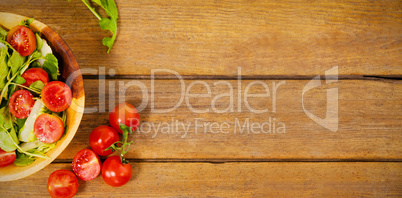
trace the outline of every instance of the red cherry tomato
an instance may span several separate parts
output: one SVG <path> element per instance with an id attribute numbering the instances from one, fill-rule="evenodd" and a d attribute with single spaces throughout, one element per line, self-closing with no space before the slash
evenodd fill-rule
<path id="1" fill-rule="evenodd" d="M 23 119 L 28 117 L 35 102 L 33 98 L 33 96 L 29 91 L 23 90 L 19 90 L 15 92 L 14 92 L 10 98 L 9 103 L 9 107 L 10 111 L 16 118 Z"/>
<path id="2" fill-rule="evenodd" d="M 36 48 L 37 42 L 36 44 L 36 39 L 34 33 L 28 28 L 24 26 L 16 26 L 11 29 L 7 35 L 7 41 L 15 50 L 19 52 L 21 56 L 27 56 L 33 53 Z"/>
<path id="3" fill-rule="evenodd" d="M 101 126 L 96 127 L 91 133 L 89 137 L 89 143 L 93 151 L 97 154 L 101 156 L 104 156 L 109 155 L 113 152 L 110 150 L 103 151 L 118 140 L 119 142 L 119 136 L 117 132 L 111 127 L 105 125 L 101 125 Z"/>
<path id="4" fill-rule="evenodd" d="M 123 133 L 119 127 L 119 123 L 125 124 L 126 126 L 130 127 L 133 131 L 137 129 L 139 125 L 140 121 L 140 117 L 138 112 L 135 107 L 128 103 L 123 103 L 119 104 L 110 112 L 109 117 L 109 121 L 112 127 L 117 130 L 121 135 Z"/>
<path id="5" fill-rule="evenodd" d="M 72 167 L 74 172 L 80 180 L 89 181 L 95 179 L 99 174 L 101 170 L 101 162 L 98 156 L 95 152 L 89 149 L 83 149 L 77 153 L 73 159 Z"/>
<path id="6" fill-rule="evenodd" d="M 77 177 L 71 171 L 65 170 L 58 170 L 56 171 L 55 171 L 49 176 L 47 186 L 48 191 L 52 198 L 70 198 L 74 196 L 77 192 L 79 186 Z"/>
<path id="7" fill-rule="evenodd" d="M 26 80 L 26 81 L 23 85 L 27 87 L 28 87 L 33 83 L 36 81 L 40 80 L 41 81 L 45 84 L 46 84 L 49 82 L 49 78 L 47 72 L 44 70 L 40 68 L 32 68 L 27 70 L 20 76 Z"/>
<path id="8" fill-rule="evenodd" d="M 15 161 L 16 157 L 16 155 L 15 151 L 9 152 L 3 151 L 5 150 L 0 149 L 0 167 L 5 167 L 11 164 Z"/>
<path id="9" fill-rule="evenodd" d="M 36 119 L 34 125 L 34 133 L 37 139 L 42 142 L 47 143 L 53 143 L 60 139 L 64 132 L 64 124 L 60 118 L 59 117 L 48 114 L 40 114 Z"/>
<path id="10" fill-rule="evenodd" d="M 109 185 L 114 187 L 118 187 L 123 185 L 127 183 L 131 178 L 132 174 L 132 168 L 130 164 L 122 164 L 121 160 L 119 156 L 112 156 L 108 158 L 107 158 L 103 164 L 102 169 L 102 177 L 105 182 Z"/>
<path id="11" fill-rule="evenodd" d="M 60 81 L 53 81 L 49 83 L 45 85 L 45 86 L 42 90 L 41 94 L 44 105 L 50 110 L 54 112 L 60 112 L 65 110 L 70 106 L 72 99 L 72 93 L 70 87 L 64 83 Z"/>

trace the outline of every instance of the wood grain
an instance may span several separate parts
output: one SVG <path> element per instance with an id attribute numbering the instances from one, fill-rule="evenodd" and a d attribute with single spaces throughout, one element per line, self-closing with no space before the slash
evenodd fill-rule
<path id="1" fill-rule="evenodd" d="M 0 192 L 6 197 L 47 197 L 46 183 L 50 173 L 61 168 L 71 170 L 72 157 L 80 150 L 88 147 L 88 135 L 97 126 L 108 123 L 108 112 L 115 104 L 126 100 L 138 107 L 142 102 L 143 92 L 133 85 L 127 88 L 125 96 L 118 94 L 128 83 L 143 84 L 151 98 L 151 72 L 155 69 L 169 69 L 185 77 L 185 87 L 198 80 L 203 80 L 211 89 L 211 97 L 193 97 L 188 100 L 194 109 L 210 109 L 205 113 L 193 113 L 184 101 L 174 112 L 158 113 L 151 110 L 151 101 L 155 102 L 155 109 L 168 109 L 180 100 L 181 83 L 170 73 L 156 73 L 154 100 L 149 99 L 145 108 L 140 112 L 142 122 L 155 125 L 176 121 L 186 124 L 197 119 L 202 123 L 228 123 L 229 127 L 223 132 L 217 132 L 215 128 L 197 128 L 191 124 L 186 134 L 180 129 L 165 133 L 155 127 L 145 134 L 146 126 L 131 138 L 134 142 L 127 156 L 133 163 L 134 176 L 128 184 L 120 188 L 109 187 L 99 177 L 89 182 L 81 181 L 77 197 L 102 197 L 106 196 L 125 197 L 385 197 L 402 197 L 401 188 L 402 89 L 400 79 L 402 72 L 401 42 L 402 4 L 398 0 L 372 1 L 342 0 L 338 1 L 321 0 L 317 1 L 213 0 L 116 0 L 119 11 L 119 32 L 115 45 L 110 54 L 106 54 L 106 47 L 100 41 L 111 34 L 100 29 L 97 20 L 81 1 L 51 0 L 1 0 L 0 10 L 33 17 L 55 30 L 68 44 L 89 79 L 85 80 L 86 107 L 82 122 L 72 142 L 54 162 L 34 175 L 21 180 L 1 183 Z M 326 89 L 339 88 L 339 130 L 332 132 L 311 120 L 304 112 L 302 106 L 302 91 L 309 80 L 335 66 L 339 66 L 340 81 L 311 90 L 304 95 L 304 107 L 316 116 L 326 117 Z M 286 133 L 274 133 L 234 132 L 235 120 L 263 123 L 270 119 L 286 124 Z M 260 114 L 251 112 L 244 103 L 244 95 L 247 85 L 256 81 L 266 83 L 270 90 L 270 97 L 248 99 L 252 108 L 270 110 Z M 233 112 L 216 113 L 211 104 L 213 98 L 228 91 L 227 84 L 233 87 Z M 217 110 L 228 108 L 230 97 L 222 97 L 215 101 Z M 277 90 L 275 111 L 273 107 L 273 82 L 277 83 L 287 81 Z M 191 93 L 207 93 L 207 89 L 200 84 L 192 86 Z M 250 93 L 265 93 L 261 84 L 250 88 Z M 243 81 L 240 86 L 236 80 L 238 66 L 242 68 Z M 106 81 L 97 81 L 98 74 L 111 74 Z M 368 76 L 386 76 L 394 79 L 380 79 L 366 80 Z M 243 102 L 238 102 L 238 88 Z"/>
<path id="2" fill-rule="evenodd" d="M 176 71 L 182 75 L 224 75 L 235 76 L 238 66 L 243 67 L 243 75 L 251 76 L 258 75 L 315 75 L 335 66 L 339 66 L 339 75 L 387 75 L 400 76 L 402 72 L 401 42 L 402 20 L 401 10 L 402 4 L 398 0 L 376 1 L 367 1 L 347 0 L 334 2 L 329 0 L 317 1 L 266 1 L 262 0 L 246 1 L 242 0 L 222 1 L 209 0 L 205 1 L 191 0 L 141 0 L 137 1 L 123 0 L 116 0 L 119 11 L 119 34 L 114 47 L 110 54 L 106 54 L 106 47 L 102 46 L 101 41 L 109 33 L 99 28 L 97 20 L 87 8 L 79 0 L 69 2 L 64 0 L 44 1 L 2 0 L 0 4 L 0 11 L 12 11 L 18 14 L 34 17 L 48 25 L 61 35 L 72 49 L 81 67 L 98 69 L 99 66 L 106 66 L 117 74 L 130 75 L 149 75 L 152 69 L 166 68 Z"/>
<path id="3" fill-rule="evenodd" d="M 133 178 L 125 186 L 118 188 L 111 187 L 104 183 L 100 175 L 94 180 L 87 182 L 79 181 L 80 188 L 76 197 L 102 197 L 106 195 L 116 197 L 131 197 L 135 196 L 146 197 L 268 197 L 287 197 L 291 196 L 304 197 L 396 197 L 402 196 L 401 187 L 401 163 L 368 163 L 363 163 L 228 163 L 220 164 L 198 163 L 133 163 Z M 0 192 L 7 197 L 41 197 L 48 196 L 46 184 L 49 175 L 54 171 L 60 169 L 71 170 L 71 164 L 52 164 L 34 175 L 22 180 L 4 183 L 0 187 Z"/>
<path id="4" fill-rule="evenodd" d="M 198 97 L 189 99 L 190 105 L 197 110 L 210 109 L 209 113 L 195 113 L 187 106 L 185 101 L 174 111 L 167 113 L 158 113 L 151 110 L 151 101 L 149 97 L 147 106 L 140 114 L 142 124 L 133 137 L 134 142 L 131 151 L 127 154 L 128 158 L 155 160 L 210 160 L 214 161 L 237 160 L 340 160 L 401 160 L 402 115 L 400 110 L 402 106 L 402 85 L 397 81 L 376 81 L 342 80 L 333 85 L 326 85 L 320 88 L 313 89 L 305 94 L 304 102 L 307 110 L 320 117 L 325 117 L 326 105 L 326 89 L 338 87 L 339 91 L 339 128 L 338 132 L 332 132 L 314 122 L 303 112 L 301 97 L 303 88 L 309 81 L 301 80 L 286 80 L 286 84 L 279 86 L 276 95 L 276 113 L 272 109 L 273 97 L 273 81 L 277 85 L 280 81 L 264 80 L 270 90 L 270 97 L 248 99 L 250 107 L 258 109 L 268 108 L 269 112 L 260 114 L 251 112 L 246 106 L 243 98 L 242 111 L 238 112 L 237 94 L 238 86 L 237 81 L 225 81 L 233 86 L 234 92 L 234 112 L 216 113 L 212 108 L 211 103 L 214 97 L 220 94 L 229 92 L 229 88 L 225 85 L 213 85 L 224 81 L 204 80 L 211 88 L 211 98 Z M 108 80 L 104 81 L 92 80 L 85 80 L 86 98 L 86 112 L 83 117 L 82 123 L 74 139 L 69 146 L 58 159 L 62 161 L 71 160 L 77 151 L 88 147 L 88 138 L 91 131 L 99 125 L 108 125 L 108 118 L 109 104 L 113 108 L 121 100 L 131 103 L 138 108 L 142 102 L 143 94 L 138 87 L 134 86 L 129 87 L 125 95 L 119 93 L 119 84 L 127 85 L 141 82 L 150 92 L 151 80 Z M 180 99 L 180 84 L 178 80 L 156 80 L 154 84 L 155 88 L 155 110 L 172 108 Z M 263 129 L 246 129 L 240 134 L 240 129 L 246 121 L 258 123 L 270 122 L 271 118 L 271 133 L 267 123 Z M 216 109 L 223 110 L 229 106 L 229 96 L 216 100 Z M 222 131 L 216 128 L 195 126 L 196 118 L 199 126 L 208 123 L 229 123 L 222 126 Z M 190 93 L 207 93 L 207 89 L 202 85 L 198 84 L 191 88 Z M 255 85 L 249 89 L 249 93 L 265 93 L 262 85 Z M 246 87 L 255 80 L 243 80 L 241 87 L 242 98 Z M 116 90 L 109 93 L 110 89 L 99 93 L 99 84 L 107 87 L 112 86 Z M 283 122 L 286 127 L 286 133 L 279 133 L 279 122 Z M 195 80 L 185 80 L 186 90 Z M 188 128 L 188 132 L 184 133 L 183 124 Z M 167 126 L 174 126 L 173 129 L 163 130 Z M 95 108 L 101 112 L 89 113 Z M 275 122 L 277 130 L 272 130 Z"/>

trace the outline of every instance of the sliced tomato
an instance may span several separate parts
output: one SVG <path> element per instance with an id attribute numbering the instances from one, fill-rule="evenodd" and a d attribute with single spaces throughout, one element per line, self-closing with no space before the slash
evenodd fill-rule
<path id="1" fill-rule="evenodd" d="M 9 103 L 9 107 L 10 111 L 16 118 L 23 119 L 28 117 L 35 102 L 34 98 L 33 100 L 33 96 L 29 91 L 23 90 L 19 90 L 15 92 L 14 92 L 10 98 Z"/>
<path id="2" fill-rule="evenodd" d="M 59 117 L 48 114 L 40 114 L 36 119 L 34 125 L 34 133 L 37 139 L 42 142 L 45 143 L 53 143 L 60 139 L 64 132 L 64 124 L 60 118 Z"/>
<path id="3" fill-rule="evenodd" d="M 74 172 L 80 180 L 89 181 L 95 179 L 99 174 L 101 170 L 101 162 L 99 156 L 93 151 L 89 149 L 85 149 L 81 150 L 74 156 L 72 166 Z"/>
<path id="4" fill-rule="evenodd" d="M 36 48 L 36 39 L 34 33 L 28 28 L 24 26 L 16 26 L 11 29 L 7 35 L 7 41 L 15 50 L 19 52 L 21 56 L 27 56 L 33 53 Z"/>
<path id="5" fill-rule="evenodd" d="M 47 84 L 49 82 L 49 78 L 47 73 L 44 69 L 38 68 L 32 68 L 27 70 L 20 76 L 26 80 L 27 81 L 23 84 L 22 85 L 29 87 L 30 85 L 36 81 L 41 81 L 45 84 Z"/>
<path id="6" fill-rule="evenodd" d="M 45 106 L 50 110 L 54 112 L 60 112 L 65 110 L 70 106 L 72 99 L 72 93 L 70 87 L 64 83 L 60 81 L 53 81 L 49 83 L 45 85 L 45 86 L 42 90 L 41 95 Z"/>
<path id="7" fill-rule="evenodd" d="M 49 176 L 47 186 L 48 191 L 52 198 L 70 198 L 74 196 L 77 192 L 79 186 L 77 177 L 71 171 L 65 170 L 58 170 L 56 171 L 55 171 Z"/>
<path id="8" fill-rule="evenodd" d="M 5 150 L 0 149 L 0 167 L 5 167 L 11 164 L 15 161 L 16 157 L 16 155 L 15 151 L 9 152 L 3 151 Z"/>

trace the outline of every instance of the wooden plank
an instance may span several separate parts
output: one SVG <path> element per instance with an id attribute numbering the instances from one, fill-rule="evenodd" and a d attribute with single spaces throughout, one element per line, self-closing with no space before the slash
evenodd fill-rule
<path id="1" fill-rule="evenodd" d="M 71 48 L 82 68 L 91 68 L 96 69 L 100 66 L 106 66 L 117 74 L 149 75 L 153 69 L 165 68 L 176 71 L 182 75 L 236 75 L 238 65 L 243 68 L 243 75 L 315 75 L 338 65 L 340 75 L 402 75 L 401 43 L 402 19 L 401 11 L 402 5 L 399 0 L 375 1 L 366 1 L 348 0 L 337 2 L 327 0 L 319 1 L 267 1 L 263 0 L 251 1 L 235 0 L 231 1 L 165 0 L 141 0 L 137 1 L 121 0 L 116 1 L 119 11 L 119 34 L 114 47 L 110 54 L 105 54 L 106 48 L 100 42 L 109 33 L 99 28 L 97 20 L 81 1 L 68 1 L 63 0 L 41 1 L 3 0 L 0 3 L 0 11 L 6 11 L 33 17 L 48 25 L 61 35 Z"/>
<path id="2" fill-rule="evenodd" d="M 71 160 L 80 149 L 87 148 L 89 134 L 96 126 L 108 124 L 108 110 L 121 100 L 131 103 L 138 108 L 142 103 L 147 105 L 140 113 L 142 122 L 139 128 L 131 138 L 134 142 L 127 157 L 130 158 L 152 160 L 201 160 L 205 159 L 214 161 L 237 160 L 372 160 L 401 160 L 402 110 L 402 84 L 398 81 L 376 81 L 344 80 L 307 91 L 304 96 L 305 109 L 320 117 L 326 117 L 326 90 L 332 88 L 339 89 L 339 120 L 338 131 L 333 132 L 321 126 L 308 117 L 302 108 L 302 92 L 309 80 L 267 80 L 261 81 L 243 80 L 238 87 L 238 81 L 230 80 L 226 81 L 204 80 L 205 85 L 195 84 L 193 80 L 184 80 L 185 88 L 192 94 L 200 94 L 207 93 L 206 84 L 211 90 L 211 97 L 189 97 L 188 101 L 191 106 L 186 105 L 186 100 L 176 109 L 168 113 L 159 113 L 155 111 L 171 108 L 180 101 L 181 83 L 177 80 L 155 80 L 153 92 L 151 88 L 152 80 L 85 80 L 86 108 L 80 127 L 75 137 L 66 150 L 57 159 L 62 161 Z M 255 113 L 246 106 L 244 97 L 246 89 L 250 84 L 259 82 L 265 84 L 269 88 L 270 96 L 261 98 L 248 96 L 249 107 L 257 109 L 269 109 L 267 113 Z M 233 87 L 233 111 L 218 113 L 211 107 L 214 103 L 217 110 L 225 110 L 230 104 L 230 97 L 224 97 L 214 100 L 219 94 L 230 93 L 230 89 L 226 83 Z M 256 84 L 249 89 L 248 93 L 265 93 L 265 88 L 260 84 Z M 142 83 L 149 100 L 143 99 L 145 95 L 134 85 Z M 277 86 L 281 84 L 276 90 L 276 100 L 273 99 L 273 82 Z M 194 113 L 191 108 L 198 110 L 210 109 L 205 113 Z M 154 94 L 154 110 L 152 110 L 151 90 Z M 242 102 L 238 103 L 238 93 L 240 89 Z M 222 131 L 217 127 L 216 122 L 222 127 Z M 249 127 L 243 127 L 248 121 Z M 283 124 L 287 130 L 284 134 Z M 238 112 L 239 104 L 242 112 Z M 124 95 L 124 85 L 127 89 Z M 274 113 L 273 102 L 276 109 Z"/>
<path id="3" fill-rule="evenodd" d="M 106 185 L 100 176 L 90 182 L 79 181 L 79 190 L 76 197 L 102 197 L 106 195 L 116 197 L 130 197 L 134 196 L 149 197 L 206 197 L 210 196 L 227 197 L 287 197 L 291 196 L 304 197 L 398 197 L 402 195 L 402 185 L 401 163 L 338 163 L 227 163 L 221 164 L 199 163 L 132 163 L 134 176 L 126 185 L 117 189 Z M 49 196 L 46 187 L 48 176 L 54 171 L 60 169 L 72 170 L 70 164 L 51 164 L 46 168 L 27 178 L 17 181 L 1 183 L 0 191 L 4 197 L 40 197 Z"/>

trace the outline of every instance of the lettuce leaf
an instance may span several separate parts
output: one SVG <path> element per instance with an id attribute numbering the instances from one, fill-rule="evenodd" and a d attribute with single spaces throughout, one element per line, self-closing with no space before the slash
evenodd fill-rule
<path id="1" fill-rule="evenodd" d="M 48 73 L 49 77 L 53 80 L 57 80 L 57 79 L 59 72 L 58 61 L 56 57 L 52 54 L 51 55 L 50 53 L 45 56 L 45 61 L 43 65 L 43 69 Z"/>
<path id="2" fill-rule="evenodd" d="M 12 72 L 11 71 L 11 76 L 14 76 L 20 68 L 24 63 L 25 61 L 25 57 L 21 56 L 16 50 L 13 50 L 13 52 L 9 58 L 7 64 L 10 68 Z"/>
<path id="3" fill-rule="evenodd" d="M 18 153 L 17 151 L 17 157 L 15 161 L 13 163 L 18 166 L 27 166 L 31 164 L 35 161 L 35 158 L 32 157 L 22 153 Z"/>
<path id="4" fill-rule="evenodd" d="M 7 55 L 8 57 L 7 47 L 2 47 L 4 48 L 0 48 L 0 92 L 3 89 L 7 82 L 7 76 L 9 72 L 9 68 L 7 64 Z"/>

